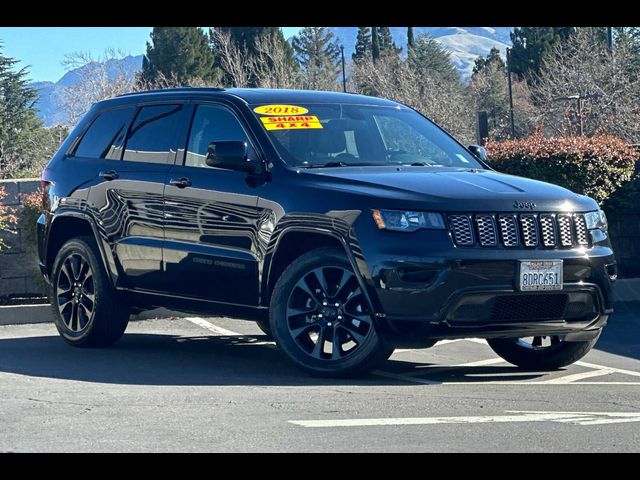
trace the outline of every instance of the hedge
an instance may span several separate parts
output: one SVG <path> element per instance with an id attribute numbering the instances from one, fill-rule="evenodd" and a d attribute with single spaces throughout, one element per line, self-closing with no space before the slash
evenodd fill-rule
<path id="1" fill-rule="evenodd" d="M 509 140 L 501 142 L 489 141 L 486 145 L 490 165 L 497 170 L 506 173 L 535 179 L 560 185 L 580 194 L 591 196 L 599 202 L 606 200 L 618 188 L 632 177 L 636 160 L 640 155 L 637 150 L 619 138 L 612 136 L 598 136 L 588 137 L 578 136 L 545 138 L 541 135 L 534 135 L 525 139 Z"/>
<path id="2" fill-rule="evenodd" d="M 17 220 L 15 214 L 14 209 L 10 207 L 3 204 L 3 202 L 6 197 L 6 193 L 4 187 L 0 186 L 0 232 L 8 232 L 15 233 L 13 227 Z M 0 236 L 0 251 L 7 248 L 7 246 L 2 238 Z"/>

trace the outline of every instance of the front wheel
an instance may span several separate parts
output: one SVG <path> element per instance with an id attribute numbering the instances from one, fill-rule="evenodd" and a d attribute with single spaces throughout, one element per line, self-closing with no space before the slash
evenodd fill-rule
<path id="1" fill-rule="evenodd" d="M 271 330 L 278 346 L 296 366 L 313 375 L 329 377 L 348 376 L 366 373 L 393 353 L 393 349 L 375 331 L 372 315 L 368 308 L 366 299 L 349 262 L 341 251 L 328 248 L 320 248 L 303 255 L 291 264 L 283 273 L 276 285 L 271 299 L 270 318 Z"/>
<path id="2" fill-rule="evenodd" d="M 487 339 L 488 344 L 498 355 L 508 362 L 520 367 L 532 370 L 554 370 L 574 363 L 586 355 L 596 343 L 600 334 L 588 341 L 574 342 L 566 342 L 562 336 L 539 336 L 516 338 Z"/>

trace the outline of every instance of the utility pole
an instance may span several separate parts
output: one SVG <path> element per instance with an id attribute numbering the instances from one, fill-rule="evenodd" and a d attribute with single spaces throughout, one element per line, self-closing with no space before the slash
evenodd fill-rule
<path id="1" fill-rule="evenodd" d="M 344 53 L 344 48 L 341 44 L 340 48 L 341 50 L 341 56 L 342 76 L 343 88 L 343 92 L 347 93 L 346 84 L 345 64 Z"/>
<path id="2" fill-rule="evenodd" d="M 579 130 L 580 136 L 584 136 L 583 128 L 582 107 L 581 108 L 582 102 L 582 97 L 578 95 L 577 102 L 577 107 L 579 122 Z"/>
<path id="3" fill-rule="evenodd" d="M 515 138 L 515 124 L 514 119 L 513 96 L 512 92 L 511 69 L 511 49 L 507 47 L 506 52 L 507 65 L 508 87 L 509 104 L 510 118 L 511 132 L 512 138 Z"/>
<path id="4" fill-rule="evenodd" d="M 610 54 L 612 53 L 613 49 L 613 40 L 612 27 L 607 27 L 607 40 L 608 50 Z"/>

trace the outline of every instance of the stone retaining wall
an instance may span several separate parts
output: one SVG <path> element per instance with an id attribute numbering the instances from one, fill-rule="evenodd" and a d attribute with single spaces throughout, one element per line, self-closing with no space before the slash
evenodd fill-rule
<path id="1" fill-rule="evenodd" d="M 5 232 L 0 232 L 0 236 L 10 248 L 0 252 L 0 298 L 29 294 L 43 294 L 43 284 L 35 256 L 27 252 L 27 245 L 23 242 L 21 229 L 18 228 L 16 234 Z M 0 187 L 4 188 L 6 195 L 4 203 L 17 209 L 21 209 L 20 196 L 34 192 L 39 186 L 39 179 L 22 179 L 18 180 L 0 180 Z"/>

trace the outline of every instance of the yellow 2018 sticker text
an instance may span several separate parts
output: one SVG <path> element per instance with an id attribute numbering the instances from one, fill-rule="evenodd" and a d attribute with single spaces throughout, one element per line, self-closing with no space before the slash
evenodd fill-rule
<path id="1" fill-rule="evenodd" d="M 304 107 L 292 105 L 263 105 L 258 107 L 254 108 L 254 112 L 263 115 L 300 115 L 308 113 L 308 109 Z"/>

